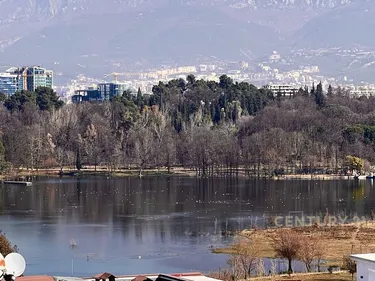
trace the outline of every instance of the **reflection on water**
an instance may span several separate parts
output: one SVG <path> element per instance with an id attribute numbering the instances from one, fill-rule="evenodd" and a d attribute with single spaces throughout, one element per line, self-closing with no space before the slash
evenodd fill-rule
<path id="1" fill-rule="evenodd" d="M 109 179 L 92 177 L 79 179 L 39 178 L 33 187 L 5 186 L 0 188 L 0 229 L 6 232 L 13 242 L 18 245 L 28 262 L 27 274 L 72 275 L 89 276 L 105 270 L 115 274 L 131 274 L 157 272 L 208 271 L 225 266 L 226 256 L 210 254 L 210 247 L 221 246 L 230 242 L 230 238 L 224 237 L 223 233 L 262 224 L 264 214 L 280 215 L 302 210 L 307 215 L 314 215 L 329 210 L 331 214 L 338 213 L 368 215 L 375 202 L 374 189 L 371 181 L 358 182 L 353 181 L 263 181 L 227 179 L 164 178 L 160 177 L 144 178 L 113 178 Z M 73 238 L 77 243 L 77 247 L 70 247 L 70 242 Z"/>

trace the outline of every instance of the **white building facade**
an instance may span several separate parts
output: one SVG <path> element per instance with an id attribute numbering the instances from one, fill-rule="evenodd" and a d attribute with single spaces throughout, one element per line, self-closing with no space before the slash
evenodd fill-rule
<path id="1" fill-rule="evenodd" d="M 351 258 L 356 262 L 357 266 L 357 274 L 356 272 L 357 277 L 357 281 L 375 281 L 375 253 L 370 253 L 372 254 L 363 254 L 351 255 Z"/>

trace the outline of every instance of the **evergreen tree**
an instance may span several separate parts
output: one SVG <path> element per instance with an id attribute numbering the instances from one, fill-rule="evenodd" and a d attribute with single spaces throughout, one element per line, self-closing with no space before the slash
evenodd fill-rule
<path id="1" fill-rule="evenodd" d="M 327 97 L 331 98 L 332 96 L 333 98 L 333 89 L 331 85 L 329 85 L 327 92 Z"/>
<path id="2" fill-rule="evenodd" d="M 196 81 L 196 79 L 194 75 L 193 74 L 189 74 L 187 77 L 187 81 L 189 85 L 194 85 Z"/>
<path id="3" fill-rule="evenodd" d="M 136 97 L 135 104 L 142 110 L 144 106 L 144 100 L 143 95 L 140 88 L 138 88 L 137 96 Z"/>
<path id="4" fill-rule="evenodd" d="M 316 90 L 314 94 L 316 104 L 320 107 L 324 107 L 326 102 L 326 100 L 325 96 L 323 92 L 322 83 L 320 82 L 317 86 Z"/>
<path id="5" fill-rule="evenodd" d="M 36 97 L 36 103 L 39 108 L 43 111 L 55 109 L 58 109 L 62 107 L 64 103 L 60 99 L 59 95 L 51 88 L 47 87 L 38 87 L 35 91 L 34 93 Z"/>
<path id="6" fill-rule="evenodd" d="M 311 96 L 314 96 L 315 94 L 315 83 L 313 83 L 310 93 Z"/>
<path id="7" fill-rule="evenodd" d="M 309 96 L 309 90 L 307 85 L 305 85 L 304 92 L 304 94 L 306 97 Z"/>

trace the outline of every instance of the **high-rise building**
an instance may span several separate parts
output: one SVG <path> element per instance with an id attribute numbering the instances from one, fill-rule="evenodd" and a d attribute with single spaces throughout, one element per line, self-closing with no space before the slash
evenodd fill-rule
<path id="1" fill-rule="evenodd" d="M 122 95 L 125 90 L 127 89 L 127 85 L 126 84 L 118 83 L 99 83 L 98 86 L 99 95 L 101 96 L 103 100 L 109 100 L 111 97 L 116 96 Z"/>
<path id="2" fill-rule="evenodd" d="M 11 95 L 15 93 L 20 90 L 20 86 L 18 78 L 18 76 L 13 74 L 7 73 L 0 73 L 0 92 L 7 95 Z"/>
<path id="3" fill-rule="evenodd" d="M 22 90 L 35 91 L 36 88 L 41 87 L 53 87 L 53 71 L 43 68 L 39 66 L 31 66 L 29 67 L 13 67 L 9 69 L 4 73 L 0 73 L 0 92 L 10 95 Z"/>
<path id="4" fill-rule="evenodd" d="M 121 96 L 124 92 L 125 90 L 129 89 L 128 85 L 121 83 L 116 83 L 118 82 L 114 83 L 102 83 L 98 84 L 97 88 L 90 88 L 83 90 L 76 90 L 75 93 L 72 97 L 72 102 L 75 103 L 79 103 L 87 101 L 99 101 L 101 102 L 110 100 L 112 97 L 117 96 Z"/>

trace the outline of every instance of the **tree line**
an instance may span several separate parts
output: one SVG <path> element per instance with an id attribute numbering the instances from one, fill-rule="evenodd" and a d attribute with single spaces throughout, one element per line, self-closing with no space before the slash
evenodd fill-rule
<path id="1" fill-rule="evenodd" d="M 177 79 L 155 85 L 150 95 L 125 91 L 122 96 L 115 96 L 108 102 L 98 103 L 64 104 L 52 89 L 39 88 L 34 92 L 23 91 L 1 99 L 3 104 L 0 108 L 0 127 L 3 150 L 0 145 L 0 169 L 19 168 L 36 169 L 71 166 L 75 168 L 104 166 L 111 170 L 134 168 L 139 170 L 164 167 L 170 170 L 175 167 L 191 168 L 200 176 L 231 175 L 236 176 L 241 174 L 263 176 L 279 175 L 287 173 L 344 172 L 348 169 L 368 169 L 375 160 L 375 124 L 375 97 L 352 97 L 345 89 L 331 87 L 324 91 L 321 84 L 303 88 L 288 98 L 273 93 L 264 88 L 258 88 L 246 82 L 235 82 L 226 75 L 220 76 L 220 82 L 197 80 L 192 74 L 185 79 Z"/>

